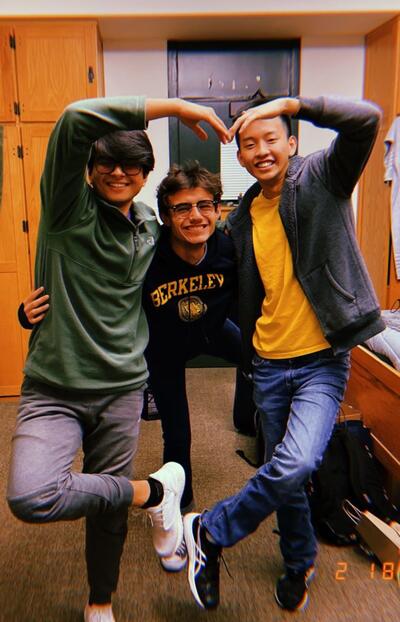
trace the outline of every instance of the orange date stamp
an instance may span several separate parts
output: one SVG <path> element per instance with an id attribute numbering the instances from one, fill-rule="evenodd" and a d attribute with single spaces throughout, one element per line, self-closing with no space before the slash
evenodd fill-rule
<path id="1" fill-rule="evenodd" d="M 378 566 L 376 563 L 370 563 L 369 568 L 368 577 L 373 580 L 378 579 L 386 581 L 399 580 L 400 574 L 400 562 L 396 563 L 392 562 L 385 562 Z M 348 578 L 349 566 L 348 562 L 337 562 L 337 565 L 335 573 L 335 581 L 346 581 Z"/>

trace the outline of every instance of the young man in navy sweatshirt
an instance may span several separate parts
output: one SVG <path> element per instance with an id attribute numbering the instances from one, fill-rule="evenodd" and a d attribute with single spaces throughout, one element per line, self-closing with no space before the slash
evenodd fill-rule
<path id="1" fill-rule="evenodd" d="M 184 466 L 186 477 L 185 489 L 182 498 L 183 511 L 193 504 L 192 478 L 190 460 L 190 423 L 185 383 L 185 367 L 188 360 L 200 354 L 214 355 L 239 365 L 241 358 L 240 331 L 229 318 L 237 291 L 237 270 L 232 240 L 215 228 L 220 212 L 221 184 L 219 176 L 211 173 L 196 162 L 181 165 L 174 165 L 158 187 L 158 210 L 164 223 L 155 255 L 146 276 L 143 294 L 143 302 L 149 324 L 149 344 L 146 352 L 151 384 L 162 422 L 164 441 L 164 463 L 173 459 Z M 237 376 L 236 394 L 242 396 L 248 414 L 254 411 L 251 395 L 251 385 L 240 372 Z"/>

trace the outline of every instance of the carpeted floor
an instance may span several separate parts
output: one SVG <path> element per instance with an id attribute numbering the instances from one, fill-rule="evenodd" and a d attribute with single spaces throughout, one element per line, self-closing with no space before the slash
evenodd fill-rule
<path id="1" fill-rule="evenodd" d="M 139 511 L 130 516 L 130 527 L 122 565 L 119 589 L 114 601 L 117 622 L 199 622 L 206 617 L 214 622 L 279 622 L 294 621 L 294 615 L 305 622 L 396 622 L 399 618 L 399 588 L 394 581 L 384 580 L 378 571 L 371 577 L 369 560 L 355 549 L 342 549 L 321 545 L 316 578 L 310 590 L 310 602 L 306 612 L 297 614 L 284 613 L 276 605 L 273 596 L 274 582 L 282 569 L 277 536 L 273 532 L 275 522 L 273 516 L 266 520 L 254 534 L 231 549 L 225 551 L 225 556 L 232 578 L 221 568 L 221 605 L 216 612 L 203 612 L 195 605 L 190 593 L 185 574 L 169 575 L 162 570 L 153 551 L 149 524 Z M 10 442 L 15 420 L 16 404 L 1 403 L 0 410 L 2 429 L 0 449 L 0 622 L 80 622 L 87 592 L 83 556 L 83 521 L 38 526 L 24 525 L 12 517 L 4 500 Z M 233 369 L 192 369 L 188 371 L 188 378 L 193 434 L 193 466 L 197 508 L 209 507 L 214 501 L 237 490 L 254 471 L 234 453 L 236 448 L 249 449 L 249 440 L 236 434 L 231 423 L 231 409 Z M 161 452 L 160 423 L 156 422 L 142 422 L 142 433 L 135 475 L 140 479 L 159 467 Z M 348 571 L 335 577 L 345 562 Z"/>

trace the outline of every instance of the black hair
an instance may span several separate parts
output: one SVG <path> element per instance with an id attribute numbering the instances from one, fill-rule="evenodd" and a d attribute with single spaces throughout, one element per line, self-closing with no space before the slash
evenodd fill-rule
<path id="1" fill-rule="evenodd" d="M 167 213 L 169 206 L 168 200 L 170 196 L 184 189 L 188 189 L 200 187 L 208 192 L 217 200 L 221 199 L 222 191 L 222 187 L 219 174 L 213 173 L 201 166 L 198 161 L 188 161 L 182 165 L 174 164 L 171 166 L 166 176 L 161 182 L 157 190 L 157 201 L 159 213 Z"/>
<path id="2" fill-rule="evenodd" d="M 92 172 L 94 164 L 96 158 L 101 157 L 109 158 L 117 162 L 122 162 L 128 159 L 133 161 L 142 168 L 144 176 L 154 169 L 155 162 L 153 150 L 151 143 L 146 132 L 142 130 L 116 130 L 100 138 L 93 144 L 87 166 L 90 174 Z"/>
<path id="3" fill-rule="evenodd" d="M 274 98 L 266 98 L 258 97 L 246 103 L 238 112 L 233 119 L 233 123 L 239 118 L 244 111 L 269 102 L 269 101 L 273 101 Z M 279 115 L 279 116 L 285 128 L 288 138 L 293 134 L 292 129 L 292 125 L 290 116 L 284 114 Z M 238 131 L 235 135 L 235 139 L 238 147 L 240 150 L 240 136 Z"/>

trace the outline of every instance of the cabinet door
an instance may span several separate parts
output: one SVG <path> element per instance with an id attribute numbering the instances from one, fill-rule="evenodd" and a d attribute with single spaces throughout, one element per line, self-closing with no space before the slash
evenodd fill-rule
<path id="1" fill-rule="evenodd" d="M 357 232 L 362 251 L 382 308 L 387 308 L 388 300 L 390 233 L 390 187 L 384 183 L 384 140 L 395 115 L 395 91 L 399 52 L 398 35 L 398 20 L 391 20 L 369 34 L 366 39 L 366 54 L 364 92 L 364 97 L 373 101 L 381 107 L 383 114 L 381 126 L 372 152 L 364 173 L 361 179 L 357 219 Z"/>
<path id="2" fill-rule="evenodd" d="M 19 304 L 25 297 L 30 290 L 27 235 L 23 231 L 22 225 L 25 218 L 22 161 L 17 154 L 17 148 L 20 142 L 18 129 L 13 126 L 3 126 L 3 149 L 1 154 L 3 169 L 3 180 L 0 204 L 0 291 L 3 292 L 0 319 L 0 395 L 5 396 L 19 395 L 23 364 L 26 354 L 28 333 L 19 326 L 17 319 L 17 309 Z"/>
<path id="3" fill-rule="evenodd" d="M 21 121 L 56 121 L 65 106 L 73 101 L 96 96 L 102 94 L 102 69 L 100 49 L 96 24 L 91 22 L 40 22 L 17 23 L 15 27 L 17 72 Z"/>
<path id="4" fill-rule="evenodd" d="M 11 24 L 0 24 L 0 109 L 0 122 L 15 121 L 16 115 L 14 109 L 14 102 L 17 102 L 15 83 L 14 58 L 11 45 L 12 29 Z"/>
<path id="5" fill-rule="evenodd" d="M 49 123 L 47 124 L 25 124 L 21 126 L 23 150 L 25 192 L 27 209 L 27 215 L 29 234 L 30 263 L 32 283 L 34 282 L 34 268 L 37 236 L 40 213 L 40 180 L 44 164 L 49 136 L 54 125 Z"/>

